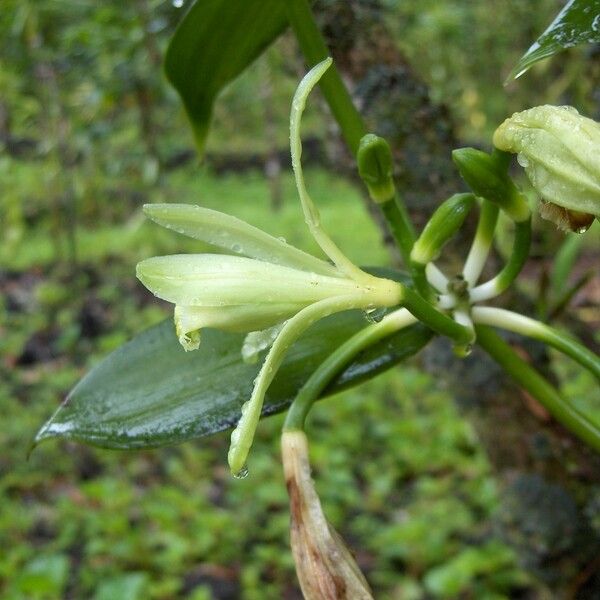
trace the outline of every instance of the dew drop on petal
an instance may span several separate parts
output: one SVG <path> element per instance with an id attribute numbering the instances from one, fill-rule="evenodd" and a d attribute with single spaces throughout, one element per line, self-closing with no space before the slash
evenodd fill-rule
<path id="1" fill-rule="evenodd" d="M 472 344 L 456 345 L 453 347 L 453 351 L 456 356 L 460 358 L 466 358 L 471 354 L 473 349 Z"/>
<path id="2" fill-rule="evenodd" d="M 518 164 L 524 168 L 528 167 L 530 164 L 529 160 L 526 155 L 522 153 L 518 153 L 517 158 L 517 162 L 520 163 Z"/>
<path id="3" fill-rule="evenodd" d="M 233 474 L 234 478 L 239 479 L 243 479 L 247 477 L 249 473 L 249 471 L 246 465 L 244 465 L 237 473 Z"/>

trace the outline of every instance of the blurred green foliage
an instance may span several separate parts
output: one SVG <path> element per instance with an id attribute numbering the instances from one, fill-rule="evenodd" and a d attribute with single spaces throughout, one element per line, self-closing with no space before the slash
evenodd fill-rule
<path id="1" fill-rule="evenodd" d="M 269 211 L 270 188 L 260 170 L 222 174 L 211 169 L 210 154 L 240 152 L 261 157 L 274 146 L 286 148 L 288 105 L 302 66 L 288 37 L 225 92 L 216 108 L 214 130 L 208 140 L 208 167 L 185 159 L 193 141 L 177 99 L 160 74 L 160 57 L 182 9 L 160 0 L 111 1 L 3 0 L 0 23 L 0 404 L 4 425 L 0 430 L 0 597 L 10 599 L 109 598 L 273 599 L 298 597 L 287 538 L 288 508 L 278 454 L 279 416 L 260 425 L 251 476 L 242 482 L 230 478 L 226 466 L 227 435 L 157 451 L 126 454 L 95 450 L 69 442 L 45 444 L 26 459 L 32 436 L 86 369 L 141 329 L 162 319 L 169 311 L 134 280 L 134 263 L 150 255 L 203 250 L 202 246 L 144 221 L 140 208 L 145 201 L 189 202 L 228 211 L 306 250 L 318 251 L 305 232 L 290 172 L 281 176 L 282 206 L 278 212 Z M 411 365 L 319 405 L 310 426 L 316 480 L 328 516 L 354 549 L 380 599 L 468 598 L 496 599 L 543 591 L 517 567 L 512 552 L 494 535 L 492 516 L 498 499 L 490 469 L 472 433 L 438 384 Z M 516 59 L 551 19 L 558 6 L 554 0 L 490 3 L 477 1 L 403 3 L 388 0 L 388 22 L 406 56 L 430 86 L 433 97 L 448 104 L 464 140 L 488 143 L 490 132 L 506 114 L 532 103 L 568 102 L 591 108 L 594 69 L 587 49 L 570 51 L 554 63 L 537 66 L 521 81 L 504 90 L 501 83 Z M 387 255 L 354 187 L 319 168 L 307 172 L 307 182 L 329 231 L 353 260 L 362 264 L 386 263 Z M 328 130 L 314 108 L 308 113 L 307 132 L 323 138 Z M 593 385 L 588 379 L 570 378 L 569 391 L 577 394 Z"/>

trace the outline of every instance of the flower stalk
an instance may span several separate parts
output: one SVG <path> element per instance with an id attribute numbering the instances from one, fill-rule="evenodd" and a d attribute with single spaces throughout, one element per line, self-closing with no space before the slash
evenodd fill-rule
<path id="1" fill-rule="evenodd" d="M 600 452 L 600 427 L 560 395 L 552 385 L 525 361 L 498 335 L 488 326 L 476 323 L 475 327 L 478 343 L 509 375 L 515 381 L 541 403 L 553 416 L 569 430 L 594 449 Z"/>
<path id="2" fill-rule="evenodd" d="M 350 551 L 342 539 L 326 519 L 310 473 L 307 438 L 303 431 L 297 430 L 283 431 L 281 442 L 282 455 L 285 479 L 290 501 L 291 518 L 290 523 L 290 531 L 291 545 L 299 581 L 305 600 L 372 600 L 372 595 L 368 584 Z"/>

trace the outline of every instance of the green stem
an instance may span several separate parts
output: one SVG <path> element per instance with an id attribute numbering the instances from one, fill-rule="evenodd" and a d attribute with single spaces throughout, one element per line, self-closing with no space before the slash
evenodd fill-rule
<path id="1" fill-rule="evenodd" d="M 404 265 L 410 269 L 411 275 L 416 289 L 423 297 L 431 301 L 433 298 L 433 293 L 425 274 L 425 268 L 421 265 L 416 265 L 410 261 L 410 255 L 416 238 L 416 234 L 414 228 L 407 211 L 401 199 L 397 190 L 394 197 L 385 202 L 380 204 L 382 211 L 401 254 Z"/>
<path id="2" fill-rule="evenodd" d="M 485 283 L 472 289 L 470 293 L 471 302 L 475 303 L 487 300 L 501 294 L 509 287 L 519 274 L 528 257 L 531 243 L 531 217 L 515 223 L 515 237 L 511 254 L 506 264 L 497 276 Z"/>
<path id="3" fill-rule="evenodd" d="M 417 292 L 404 285 L 402 296 L 402 305 L 408 309 L 418 320 L 422 322 L 435 332 L 450 338 L 458 345 L 468 345 L 474 341 L 473 331 L 466 327 L 458 323 L 448 316 L 438 310 L 424 299 Z"/>
<path id="4" fill-rule="evenodd" d="M 304 430 L 305 422 L 308 412 L 327 386 L 360 352 L 386 337 L 417 321 L 406 309 L 401 309 L 388 315 L 380 322 L 369 326 L 358 332 L 335 350 L 314 372 L 299 391 L 288 412 L 284 425 L 284 431 L 295 430 Z"/>
<path id="5" fill-rule="evenodd" d="M 430 302 L 431 302 L 435 299 L 435 295 L 426 276 L 426 266 L 412 263 L 410 265 L 410 273 L 416 289 L 423 298 Z"/>
<path id="6" fill-rule="evenodd" d="M 568 429 L 599 452 L 600 450 L 600 427 L 571 405 L 534 369 L 521 359 L 509 345 L 489 327 L 481 325 L 475 325 L 478 343 L 516 382 L 534 397 L 559 421 Z"/>
<path id="7" fill-rule="evenodd" d="M 392 234 L 400 250 L 404 265 L 407 267 L 410 265 L 410 254 L 416 238 L 415 231 L 407 211 L 396 189 L 395 195 L 387 201 L 379 204 L 390 228 Z"/>
<path id="8" fill-rule="evenodd" d="M 316 321 L 334 313 L 355 308 L 364 308 L 368 306 L 363 298 L 356 296 L 339 296 L 325 299 L 310 305 L 299 312 L 286 322 L 269 351 L 261 368 L 256 378 L 250 399 L 242 405 L 241 417 L 231 435 L 231 442 L 228 457 L 229 466 L 234 475 L 243 472 L 261 414 L 265 394 L 279 368 L 287 350 L 308 327 Z"/>
<path id="9" fill-rule="evenodd" d="M 357 152 L 361 138 L 366 134 L 367 130 L 362 118 L 354 105 L 337 69 L 334 63 L 320 81 L 320 87 L 347 144 L 354 156 Z M 308 0 L 282 0 L 286 3 L 288 18 L 306 60 L 312 66 L 326 59 L 330 54 L 319 29 L 314 19 Z"/>
<path id="10" fill-rule="evenodd" d="M 587 348 L 574 339 L 545 324 L 520 314 L 508 310 L 490 307 L 473 307 L 472 312 L 473 321 L 477 323 L 502 328 L 540 341 L 555 348 L 570 357 L 592 373 L 600 381 L 600 358 Z"/>

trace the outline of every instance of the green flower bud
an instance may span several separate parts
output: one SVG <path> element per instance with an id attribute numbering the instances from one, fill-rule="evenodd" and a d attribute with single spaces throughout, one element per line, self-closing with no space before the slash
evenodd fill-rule
<path id="1" fill-rule="evenodd" d="M 567 106 L 558 107 L 546 105 L 537 107 L 515 114 L 498 127 L 493 138 L 494 144 L 497 148 L 517 154 L 518 163 L 523 166 L 533 186 L 544 201 L 561 208 L 547 207 L 542 213 L 564 227 L 573 227 L 580 231 L 590 224 L 592 216 L 570 215 L 571 211 L 600 217 L 600 124 L 579 114 L 574 108 Z"/>
<path id="2" fill-rule="evenodd" d="M 367 134 L 361 139 L 357 155 L 357 160 L 359 175 L 366 185 L 372 200 L 377 203 L 387 202 L 395 196 L 395 188 L 393 180 L 393 164 L 391 150 L 386 140 L 374 134 Z"/>
<path id="3" fill-rule="evenodd" d="M 428 222 L 419 238 L 414 244 L 411 254 L 411 259 L 415 264 L 425 265 L 438 257 L 442 248 L 445 244 L 461 226 L 470 210 L 476 201 L 475 195 L 467 193 L 453 195 L 439 206 Z"/>
<path id="4" fill-rule="evenodd" d="M 491 155 L 485 152 L 472 148 L 462 148 L 452 151 L 452 158 L 462 177 L 475 194 L 499 205 L 509 216 L 513 220 L 519 222 L 526 220 L 530 213 L 527 201 L 517 188 L 507 173 L 507 162 L 504 155 L 498 152 Z"/>

